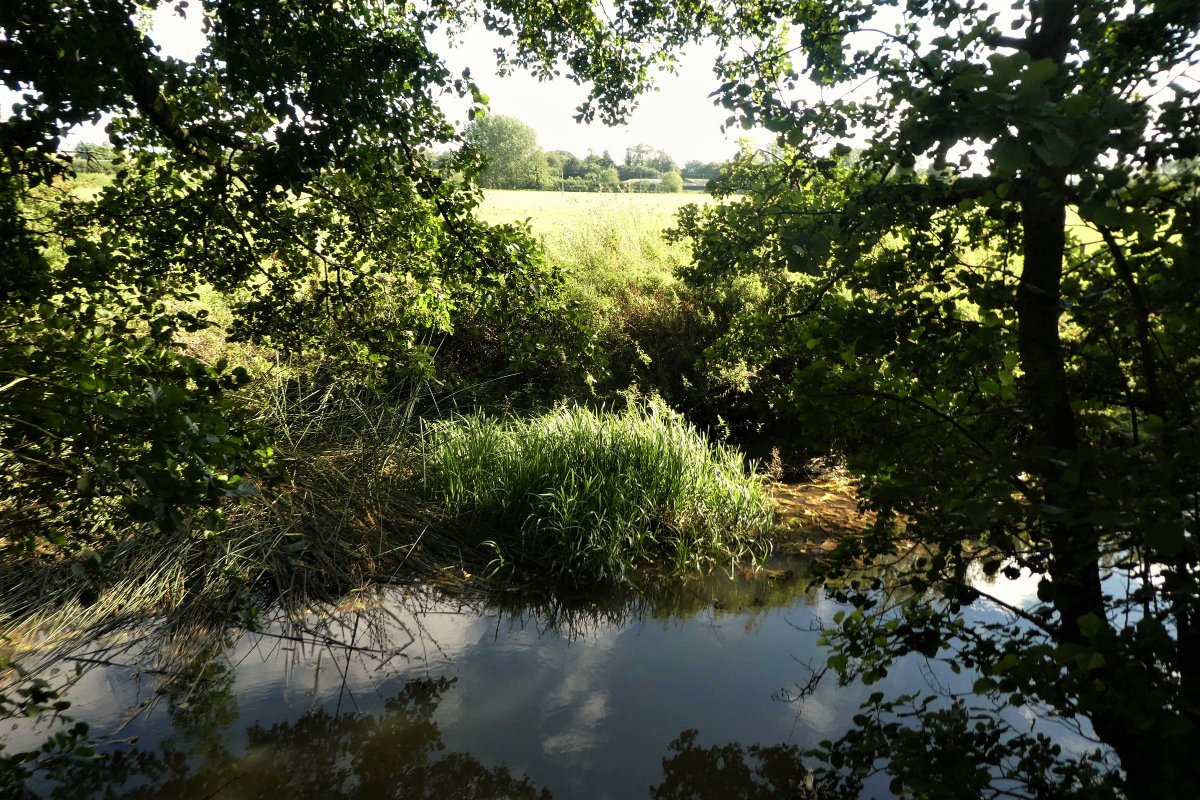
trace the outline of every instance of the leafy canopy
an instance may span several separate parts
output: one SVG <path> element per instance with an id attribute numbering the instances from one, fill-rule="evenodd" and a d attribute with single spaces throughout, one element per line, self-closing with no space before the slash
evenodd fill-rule
<path id="1" fill-rule="evenodd" d="M 385 390 L 406 378 L 431 375 L 437 340 L 466 324 L 483 331 L 518 364 L 534 359 L 566 359 L 557 330 L 575 325 L 558 273 L 545 264 L 529 235 L 518 227 L 482 225 L 473 215 L 481 163 L 439 109 L 440 96 L 466 97 L 481 111 L 485 99 L 469 75 L 451 75 L 427 43 L 431 31 L 480 23 L 508 37 L 503 65 L 596 82 L 581 117 L 619 120 L 650 81 L 653 67 L 702 23 L 688 8 L 622 8 L 608 19 L 588 2 L 377 3 L 366 0 L 180 2 L 175 11 L 202 19 L 207 43 L 193 62 L 164 56 L 138 23 L 158 3 L 130 0 L 19 0 L 0 7 L 0 82 L 21 97 L 0 126 L 0 459 L 7 479 L 0 501 L 0 537 L 6 549 L 76 546 L 108 537 L 132 519 L 174 527 L 197 515 L 213 525 L 221 501 L 256 491 L 273 455 L 230 393 L 249 380 L 239 367 L 204 360 L 181 345 L 214 324 L 197 300 L 198 291 L 215 291 L 230 308 L 229 335 L 285 357 L 298 353 L 328 378 Z M 60 148 L 64 134 L 80 123 L 102 121 L 128 163 L 94 199 L 69 192 L 74 163 Z"/>
<path id="2" fill-rule="evenodd" d="M 829 575 L 860 608 L 829 633 L 833 664 L 845 679 L 878 680 L 901 654 L 913 652 L 981 672 L 976 691 L 1003 704 L 1035 703 L 1069 720 L 1084 719 L 1121 762 L 1120 790 L 1134 797 L 1191 796 L 1200 786 L 1194 762 L 1200 713 L 1199 548 L 1193 529 L 1198 497 L 1197 334 L 1200 115 L 1195 82 L 1179 78 L 1200 58 L 1200 8 L 1193 2 L 1117 3 L 1050 0 L 1025 4 L 915 0 L 905 3 L 785 3 L 779 14 L 789 25 L 747 56 L 725 60 L 719 100 L 731 110 L 730 124 L 763 125 L 779 133 L 780 151 L 745 155 L 721 181 L 730 201 L 686 214 L 679 229 L 694 240 L 695 263 L 687 278 L 725 323 L 725 337 L 709 356 L 750 371 L 808 441 L 845 452 L 881 522 L 868 535 L 844 541 Z M 963 731 L 979 723 L 975 757 L 992 768 L 979 791 L 996 797 L 1018 785 L 1031 794 L 1101 792 L 1086 770 L 1050 768 L 1061 755 L 975 708 L 937 711 Z M 937 709 L 919 698 L 879 699 L 864 708 L 863 731 L 831 746 L 828 755 L 851 777 L 873 773 L 877 758 L 892 758 L 893 792 L 917 796 L 960 785 L 951 768 L 931 776 L 924 755 L 902 748 L 897 726 L 914 711 L 929 723 Z M 1006 622 L 964 625 L 960 610 L 987 597 L 1009 615 Z M 759 286 L 767 300 L 749 307 L 720 306 L 746 280 Z M 1024 604 L 1005 603 L 1004 581 L 1037 581 L 1037 597 Z M 797 99 L 801 73 L 822 87 L 819 101 Z M 863 563 L 901 563 L 900 572 L 857 573 Z"/>

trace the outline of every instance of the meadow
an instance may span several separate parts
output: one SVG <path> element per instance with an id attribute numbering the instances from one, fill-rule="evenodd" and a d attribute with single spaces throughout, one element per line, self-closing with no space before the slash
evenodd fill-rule
<path id="1" fill-rule="evenodd" d="M 497 223 L 527 220 L 534 232 L 540 236 L 552 238 L 568 233 L 596 215 L 637 219 L 650 226 L 669 227 L 678 210 L 688 204 L 712 202 L 710 196 L 697 193 L 597 193 L 501 190 L 484 190 L 484 202 L 479 210 L 480 217 L 488 222 Z"/>
<path id="2" fill-rule="evenodd" d="M 577 286 L 602 315 L 615 315 L 636 295 L 669 292 L 676 282 L 676 271 L 690 259 L 685 243 L 667 243 L 662 234 L 673 225 L 678 211 L 687 204 L 711 202 L 709 195 L 628 193 L 574 193 L 490 190 L 478 212 L 479 218 L 491 224 L 525 223 L 541 242 L 548 259 L 566 268 Z"/>

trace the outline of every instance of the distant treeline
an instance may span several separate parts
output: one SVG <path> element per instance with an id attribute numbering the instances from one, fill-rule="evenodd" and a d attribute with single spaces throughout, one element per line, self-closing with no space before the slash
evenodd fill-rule
<path id="1" fill-rule="evenodd" d="M 513 117 L 488 115 L 472 121 L 466 131 L 468 141 L 484 155 L 488 164 L 479 181 L 484 189 L 524 189 L 593 192 L 599 191 L 680 192 L 686 189 L 705 190 L 708 181 L 718 175 L 724 162 L 689 161 L 681 168 L 671 156 L 662 150 L 645 144 L 627 148 L 622 163 L 618 163 L 607 150 L 600 154 L 590 153 L 583 157 L 564 150 L 545 151 L 539 146 L 534 129 Z"/>

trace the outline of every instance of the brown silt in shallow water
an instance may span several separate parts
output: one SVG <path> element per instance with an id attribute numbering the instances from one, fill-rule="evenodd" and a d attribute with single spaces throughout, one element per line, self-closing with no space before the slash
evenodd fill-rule
<path id="1" fill-rule="evenodd" d="M 779 482 L 772 485 L 779 528 L 782 534 L 780 545 L 787 552 L 809 552 L 817 550 L 831 550 L 843 535 L 860 532 L 872 524 L 875 517 L 873 513 L 859 510 L 855 485 L 843 475 L 834 473 L 806 481 L 789 483 Z"/>

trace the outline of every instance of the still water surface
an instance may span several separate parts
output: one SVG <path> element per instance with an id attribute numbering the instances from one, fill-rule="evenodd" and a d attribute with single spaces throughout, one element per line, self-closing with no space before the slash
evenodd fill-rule
<path id="1" fill-rule="evenodd" d="M 516 595 L 467 602 L 411 590 L 393 592 L 382 609 L 343 616 L 322 636 L 246 635 L 230 643 L 222 657 L 194 663 L 181 679 L 169 682 L 145 670 L 162 655 L 127 666 L 96 668 L 85 673 L 69 694 L 73 715 L 117 741 L 101 750 L 119 755 L 100 770 L 81 771 L 40 786 L 62 797 L 289 798 L 523 798 L 758 797 L 745 794 L 755 764 L 752 745 L 784 756 L 841 734 L 869 692 L 965 688 L 972 678 L 935 669 L 922 659 L 904 660 L 882 685 L 841 687 L 828 678 L 802 701 L 794 695 L 823 657 L 815 642 L 839 606 L 816 592 L 806 591 L 795 575 L 772 580 L 713 576 L 617 597 L 532 602 Z M 10 747 L 35 742 L 37 731 L 13 731 Z M 868 795 L 887 796 L 882 786 L 868 786 Z"/>

